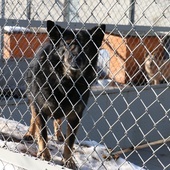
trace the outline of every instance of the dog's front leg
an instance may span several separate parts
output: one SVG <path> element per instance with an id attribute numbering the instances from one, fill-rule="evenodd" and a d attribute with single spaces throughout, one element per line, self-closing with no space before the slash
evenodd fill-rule
<path id="1" fill-rule="evenodd" d="M 36 138 L 36 132 L 35 119 L 37 115 L 37 112 L 34 105 L 32 103 L 30 106 L 32 116 L 31 114 L 31 117 L 30 126 L 27 133 L 25 134 L 23 138 L 25 138 L 23 139 L 29 141 Z"/>
<path id="2" fill-rule="evenodd" d="M 75 138 L 79 124 L 79 120 L 76 116 L 76 118 L 68 120 L 67 131 L 66 135 L 66 139 L 64 149 L 63 158 L 63 162 L 65 167 L 70 168 L 76 170 L 77 168 L 77 167 L 72 157 L 73 146 L 75 139 Z"/>
<path id="3" fill-rule="evenodd" d="M 51 158 L 50 153 L 47 147 L 48 137 L 47 138 L 47 133 L 46 124 L 47 116 L 45 116 L 41 114 L 37 115 L 37 116 L 35 120 L 36 130 L 38 142 L 38 151 L 37 156 L 44 160 L 49 161 Z"/>
<path id="4" fill-rule="evenodd" d="M 61 126 L 62 122 L 62 119 L 57 119 L 53 121 L 54 129 L 55 136 L 56 136 L 58 141 L 63 142 L 64 140 L 64 136 L 62 132 Z"/>
<path id="5" fill-rule="evenodd" d="M 154 85 L 156 85 L 160 83 L 160 80 L 158 79 L 154 79 Z"/>

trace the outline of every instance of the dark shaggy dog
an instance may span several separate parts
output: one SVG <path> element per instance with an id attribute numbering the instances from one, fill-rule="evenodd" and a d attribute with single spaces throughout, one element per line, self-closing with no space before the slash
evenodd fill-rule
<path id="1" fill-rule="evenodd" d="M 98 56 L 98 49 L 101 45 L 104 36 L 105 26 L 104 24 L 99 27 L 95 27 L 90 30 L 73 30 L 64 29 L 59 26 L 57 26 L 51 21 L 47 21 L 47 30 L 49 34 L 50 42 L 42 46 L 31 63 L 28 71 L 26 80 L 27 82 L 27 96 L 29 100 L 32 115 L 30 127 L 28 133 L 23 137 L 28 140 L 31 136 L 37 139 L 39 148 L 38 152 L 38 156 L 46 160 L 50 160 L 50 154 L 47 145 L 47 135 L 46 122 L 50 116 L 55 119 L 57 124 L 62 117 L 66 118 L 68 121 L 63 158 L 64 165 L 69 168 L 76 169 L 76 166 L 71 156 L 75 137 L 82 114 L 89 97 L 89 86 L 95 81 L 96 75 L 96 70 L 95 72 Z"/>

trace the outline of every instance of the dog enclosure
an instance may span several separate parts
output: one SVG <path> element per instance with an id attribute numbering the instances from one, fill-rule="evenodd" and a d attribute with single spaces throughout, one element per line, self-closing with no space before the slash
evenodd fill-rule
<path id="1" fill-rule="evenodd" d="M 78 168 L 83 170 L 100 169 L 133 169 L 147 169 L 151 170 L 170 169 L 170 163 L 169 159 L 170 153 L 169 133 L 170 125 L 169 83 L 170 75 L 170 0 L 145 0 L 141 1 L 129 0 L 98 1 L 68 0 L 43 1 L 37 0 L 25 0 L 21 1 L 17 0 L 9 1 L 1 0 L 0 35 L 1 40 L 0 77 L 0 144 L 0 165 L 1 169 L 49 169 L 62 169 L 61 162 L 64 143 L 56 140 L 53 129 L 52 120 L 48 121 L 48 134 L 49 138 L 48 145 L 53 159 L 49 162 L 43 161 L 36 157 L 37 148 L 36 141 L 30 142 L 23 140 L 23 135 L 27 132 L 30 122 L 31 114 L 25 92 L 25 76 L 30 62 L 33 58 L 36 51 L 44 42 L 48 41 L 48 34 L 46 30 L 46 21 L 51 20 L 56 21 L 56 24 L 69 29 L 89 29 L 97 25 L 106 24 L 106 31 L 101 48 L 99 50 L 97 81 L 92 85 L 89 100 L 81 120 L 73 152 L 73 157 Z M 64 135 L 66 132 L 66 125 L 67 121 L 63 118 L 62 127 Z"/>

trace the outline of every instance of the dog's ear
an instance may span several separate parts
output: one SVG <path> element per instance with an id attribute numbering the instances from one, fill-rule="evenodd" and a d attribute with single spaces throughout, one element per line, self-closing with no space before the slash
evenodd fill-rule
<path id="1" fill-rule="evenodd" d="M 57 25 L 55 25 L 55 23 L 53 21 L 49 20 L 47 22 L 47 31 L 51 40 L 54 42 L 56 42 L 60 39 L 62 34 L 64 30 L 63 28 Z"/>
<path id="2" fill-rule="evenodd" d="M 146 51 L 144 54 L 144 58 L 145 60 L 148 56 L 150 54 Z"/>
<path id="3" fill-rule="evenodd" d="M 94 27 L 90 30 L 89 31 L 92 36 L 92 39 L 98 48 L 101 46 L 102 42 L 102 41 L 104 37 L 106 26 L 107 25 L 102 24 L 102 25 Z"/>

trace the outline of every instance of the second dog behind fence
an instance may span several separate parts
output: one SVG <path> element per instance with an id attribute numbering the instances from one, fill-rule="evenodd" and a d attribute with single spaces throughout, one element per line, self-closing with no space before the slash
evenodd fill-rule
<path id="1" fill-rule="evenodd" d="M 76 133 L 78 129 L 79 123 L 88 100 L 90 91 L 89 87 L 95 81 L 97 72 L 96 71 L 98 56 L 98 49 L 101 45 L 104 35 L 105 29 L 105 25 L 98 26 L 88 30 L 68 30 L 56 25 L 51 21 L 47 21 L 47 30 L 50 38 L 50 42 L 41 47 L 30 64 L 27 74 L 26 80 L 27 82 L 27 95 L 29 102 L 32 115 L 30 126 L 28 131 L 24 137 L 27 141 L 32 138 L 36 138 L 38 142 L 38 152 L 37 156 L 45 160 L 51 160 L 51 156 L 47 144 L 48 141 L 46 124 L 49 117 L 54 118 L 57 124 L 63 116 L 68 121 L 63 157 L 62 162 L 67 168 L 78 169 L 72 157 L 72 151 Z M 58 125 L 55 130 L 57 133 Z"/>
<path id="2" fill-rule="evenodd" d="M 169 73 L 170 65 L 170 60 L 166 59 L 160 59 L 157 53 L 153 53 L 155 54 L 147 54 L 145 58 L 144 64 L 145 68 L 145 70 L 149 79 L 150 79 L 151 83 L 152 84 L 156 85 L 161 83 L 161 82 L 165 80 L 169 81 L 170 79 L 170 71 Z"/>

